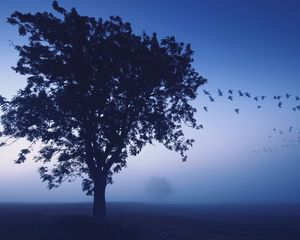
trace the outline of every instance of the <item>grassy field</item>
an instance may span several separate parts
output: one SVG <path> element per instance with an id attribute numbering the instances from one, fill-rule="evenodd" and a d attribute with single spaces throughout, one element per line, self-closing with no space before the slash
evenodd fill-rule
<path id="1" fill-rule="evenodd" d="M 95 229 L 91 220 L 91 204 L 86 203 L 78 204 L 0 204 L 0 240 L 48 240 L 115 239 L 130 239 L 153 240 L 157 239 L 172 240 L 180 239 L 201 240 L 254 240 L 258 239 L 265 240 L 273 239 L 284 240 L 300 240 L 300 205 L 261 205 L 255 204 L 197 205 L 167 205 L 132 203 L 108 203 L 108 227 L 104 233 Z"/>

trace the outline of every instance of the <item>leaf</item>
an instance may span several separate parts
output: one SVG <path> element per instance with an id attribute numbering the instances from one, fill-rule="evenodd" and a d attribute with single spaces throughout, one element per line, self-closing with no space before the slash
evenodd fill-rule
<path id="1" fill-rule="evenodd" d="M 15 163 L 19 164 L 25 162 L 26 160 L 26 155 L 30 153 L 30 150 L 28 149 L 22 149 L 19 154 L 17 160 L 16 158 Z"/>

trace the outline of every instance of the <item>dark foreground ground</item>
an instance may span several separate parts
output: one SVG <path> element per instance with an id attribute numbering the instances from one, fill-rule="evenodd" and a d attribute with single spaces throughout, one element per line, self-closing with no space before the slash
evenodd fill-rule
<path id="1" fill-rule="evenodd" d="M 271 239 L 282 240 L 300 240 L 300 205 L 254 205 L 238 204 L 216 205 L 166 205 L 131 203 L 108 203 L 108 218 L 109 224 L 105 233 L 95 230 L 91 221 L 91 204 L 0 204 L 0 240 L 59 240 L 120 239 L 124 240 L 145 239 L 154 240 L 158 239 L 171 240 L 181 239 L 210 240 L 267 240 Z"/>

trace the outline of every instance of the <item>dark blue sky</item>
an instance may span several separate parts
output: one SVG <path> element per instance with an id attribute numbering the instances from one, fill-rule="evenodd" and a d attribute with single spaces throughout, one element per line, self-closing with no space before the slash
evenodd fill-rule
<path id="1" fill-rule="evenodd" d="M 162 146 L 148 147 L 137 157 L 130 159 L 128 168 L 115 177 L 115 184 L 109 188 L 109 200 L 148 200 L 143 191 L 143 183 L 152 176 L 165 176 L 174 186 L 175 192 L 170 201 L 204 202 L 275 201 L 300 201 L 300 191 L 298 187 L 300 176 L 299 145 L 291 149 L 285 149 L 273 154 L 269 153 L 261 154 L 248 153 L 253 149 L 260 149 L 265 146 L 277 147 L 281 145 L 282 138 L 294 138 L 293 133 L 286 133 L 289 126 L 294 126 L 295 131 L 300 131 L 299 120 L 300 112 L 294 112 L 290 109 L 297 103 L 291 99 L 285 101 L 282 110 L 270 98 L 274 95 L 292 94 L 293 98 L 300 93 L 300 1 L 249 1 L 228 0 L 210 1 L 136 1 L 93 1 L 89 0 L 81 1 L 64 0 L 58 2 L 68 10 L 74 5 L 80 14 L 105 18 L 111 15 L 119 15 L 126 21 L 131 22 L 134 30 L 138 35 L 144 30 L 148 33 L 157 32 L 159 37 L 174 35 L 180 41 L 191 43 L 194 51 L 194 66 L 209 82 L 203 87 L 216 95 L 216 89 L 220 88 L 226 91 L 230 88 L 250 91 L 253 95 L 265 95 L 269 97 L 263 106 L 262 110 L 258 112 L 255 101 L 242 98 L 235 98 L 233 102 L 225 98 L 217 98 L 216 103 L 209 103 L 200 90 L 199 97 L 194 103 L 198 110 L 197 119 L 206 126 L 203 132 L 188 131 L 189 136 L 195 137 L 196 143 L 190 154 L 189 162 L 183 164 L 177 155 L 164 150 Z M 18 146 L 0 151 L 0 191 L 6 192 L 5 196 L 0 195 L 0 201 L 9 201 L 13 199 L 32 201 L 50 200 L 56 201 L 87 200 L 80 192 L 79 184 L 67 185 L 59 190 L 47 192 L 44 185 L 39 183 L 38 176 L 35 172 L 36 165 L 27 162 L 23 167 L 13 165 L 12 160 Z M 17 30 L 4 21 L 15 9 L 22 12 L 51 10 L 51 1 L 19 0 L 0 2 L 0 65 L 1 69 L 0 80 L 0 94 L 8 97 L 25 84 L 24 78 L 15 74 L 10 68 L 17 60 L 17 54 L 9 44 L 9 40 L 16 42 L 22 41 L 17 34 Z M 274 127 L 285 132 L 285 136 L 274 136 L 269 140 L 268 136 Z M 33 194 L 28 198 L 22 197 L 28 188 Z M 29 179 L 20 186 L 19 181 L 25 176 Z M 233 112 L 235 108 L 241 108 L 239 116 Z M 205 105 L 209 107 L 209 112 L 205 113 L 202 108 Z"/>

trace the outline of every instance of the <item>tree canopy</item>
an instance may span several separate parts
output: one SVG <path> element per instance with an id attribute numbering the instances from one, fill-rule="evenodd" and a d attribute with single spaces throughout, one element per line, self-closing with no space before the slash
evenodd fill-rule
<path id="1" fill-rule="evenodd" d="M 106 184 L 112 181 L 111 175 L 126 166 L 126 160 L 129 155 L 137 155 L 146 144 L 158 141 L 169 149 L 180 153 L 182 160 L 186 160 L 186 152 L 193 143 L 193 139 L 186 138 L 182 129 L 183 125 L 194 128 L 198 128 L 194 116 L 196 109 L 189 103 L 196 98 L 198 88 L 207 81 L 191 66 L 193 52 L 190 45 L 176 41 L 175 37 L 167 37 L 159 40 L 156 33 L 149 35 L 145 33 L 138 35 L 133 32 L 131 25 L 117 16 L 113 16 L 106 20 L 80 15 L 73 7 L 69 12 L 53 1 L 54 13 L 48 12 L 26 13 L 14 12 L 8 19 L 8 23 L 17 26 L 20 34 L 28 40 L 27 44 L 14 46 L 19 54 L 19 60 L 13 68 L 17 73 L 27 76 L 27 84 L 10 100 L 1 97 L 0 102 L 2 111 L 1 122 L 3 129 L 1 135 L 10 139 L 26 138 L 31 144 L 19 153 L 17 163 L 24 162 L 36 143 L 43 144 L 34 159 L 43 163 L 39 170 L 42 180 L 48 182 L 49 188 L 55 187 L 68 178 L 72 180 L 79 176 L 83 177 L 83 188 L 89 195 L 93 193 L 96 179 L 100 176 L 104 176 Z M 2 145 L 9 144 L 5 141 Z"/>

